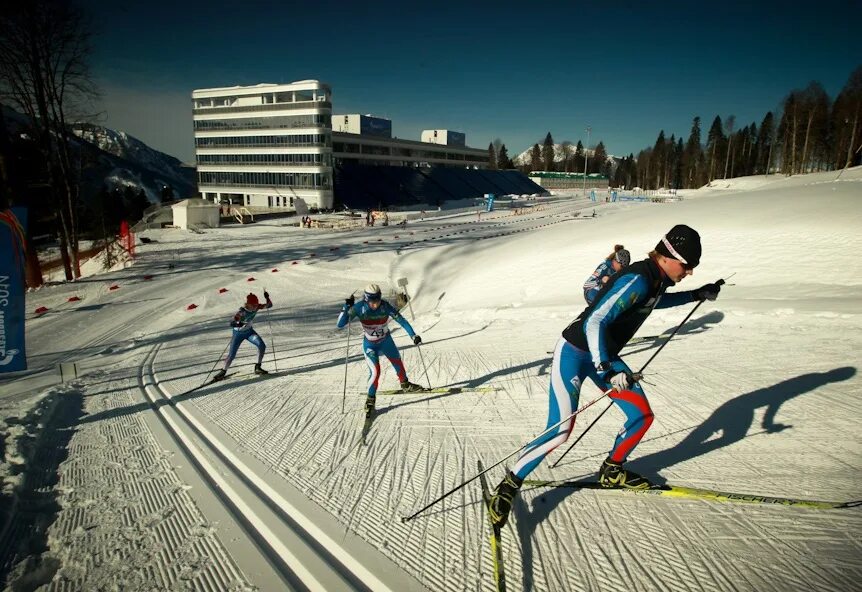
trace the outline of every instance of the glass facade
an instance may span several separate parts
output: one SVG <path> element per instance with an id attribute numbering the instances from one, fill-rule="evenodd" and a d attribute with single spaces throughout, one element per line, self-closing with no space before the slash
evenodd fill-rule
<path id="1" fill-rule="evenodd" d="M 198 185 L 214 186 L 257 187 L 272 189 L 279 186 L 287 186 L 306 189 L 331 189 L 331 175 L 322 173 L 280 173 L 246 172 L 206 172 L 198 171 Z"/>
<path id="2" fill-rule="evenodd" d="M 197 163 L 201 165 L 271 165 L 294 166 L 331 166 L 331 154 L 327 153 L 303 154 L 246 154 L 197 154 Z"/>
<path id="3" fill-rule="evenodd" d="M 331 136 L 327 134 L 294 134 L 296 135 L 274 136 L 207 136 L 195 138 L 195 145 L 199 148 L 224 148 L 265 147 L 331 147 Z"/>
<path id="4" fill-rule="evenodd" d="M 286 129 L 306 127 L 331 127 L 331 116 L 327 114 L 315 114 L 311 115 L 299 115 L 264 117 L 248 117 L 224 119 L 216 119 L 194 120 L 194 127 L 195 131 L 225 130 L 270 129 Z"/>

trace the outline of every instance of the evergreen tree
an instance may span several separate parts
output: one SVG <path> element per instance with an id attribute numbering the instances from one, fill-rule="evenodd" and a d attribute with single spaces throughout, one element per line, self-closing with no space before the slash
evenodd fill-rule
<path id="1" fill-rule="evenodd" d="M 544 170 L 549 171 L 555 171 L 555 157 L 554 142 L 551 134 L 549 131 L 544 140 L 542 150 L 542 158 L 544 166 Z"/>
<path id="2" fill-rule="evenodd" d="M 602 141 L 599 141 L 594 150 L 593 157 L 589 160 L 593 163 L 590 169 L 594 172 L 607 176 L 609 176 L 609 168 L 607 151 Z"/>
<path id="3" fill-rule="evenodd" d="M 699 167 L 703 156 L 703 152 L 701 142 L 700 117 L 696 116 L 693 120 L 690 134 L 685 146 L 681 159 L 682 168 L 683 186 L 687 188 L 693 188 L 702 185 Z"/>
<path id="4" fill-rule="evenodd" d="M 722 122 L 720 116 L 716 116 L 708 133 L 707 140 L 707 152 L 709 155 L 709 164 L 708 183 L 715 179 L 716 163 L 722 151 L 725 139 L 724 136 Z"/>
<path id="5" fill-rule="evenodd" d="M 651 165 L 647 170 L 647 185 L 643 188 L 650 189 L 655 189 L 664 185 L 663 176 L 667 158 L 667 153 L 665 145 L 665 137 L 664 130 L 661 130 L 658 136 L 652 151 L 652 156 L 649 164 Z"/>
<path id="6" fill-rule="evenodd" d="M 501 144 L 497 158 L 497 168 L 502 169 L 510 169 L 514 168 L 514 165 L 510 159 L 505 144 Z"/>
<path id="7" fill-rule="evenodd" d="M 580 139 L 576 145 L 576 146 L 572 161 L 573 168 L 573 172 L 579 173 L 583 173 L 585 165 L 585 160 L 584 147 Z"/>
<path id="8" fill-rule="evenodd" d="M 771 159 L 775 130 L 774 117 L 771 111 L 767 113 L 762 121 L 756 143 L 754 174 L 768 174 L 771 167 Z"/>
<path id="9" fill-rule="evenodd" d="M 497 169 L 498 167 L 497 155 L 492 141 L 488 147 L 488 168 L 492 170 Z"/>
<path id="10" fill-rule="evenodd" d="M 534 144 L 531 153 L 531 166 L 533 171 L 539 171 L 543 170 L 542 165 L 542 157 L 541 150 L 538 144 Z"/>

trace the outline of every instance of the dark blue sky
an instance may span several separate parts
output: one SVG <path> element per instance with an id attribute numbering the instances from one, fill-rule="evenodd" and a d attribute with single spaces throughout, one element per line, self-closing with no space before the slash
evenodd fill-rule
<path id="1" fill-rule="evenodd" d="M 405 2 L 125 2 L 81 0 L 97 28 L 92 68 L 102 91 L 103 125 L 124 131 L 187 162 L 194 161 L 190 93 L 196 88 L 319 79 L 332 85 L 334 113 L 368 113 L 392 119 L 394 136 L 418 140 L 422 129 L 443 128 L 466 132 L 468 145 L 481 148 L 500 137 L 513 157 L 551 132 L 556 142 L 586 140 L 586 125 L 592 127 L 591 146 L 601 139 L 610 153 L 623 156 L 652 145 L 660 129 L 687 138 L 693 116 L 700 115 L 707 130 L 715 115 L 735 115 L 738 125 L 759 121 L 791 91 L 817 79 L 833 99 L 862 60 L 858 47 L 862 7 L 860 0 L 805 2 L 651 2 L 428 2 L 418 9 Z"/>

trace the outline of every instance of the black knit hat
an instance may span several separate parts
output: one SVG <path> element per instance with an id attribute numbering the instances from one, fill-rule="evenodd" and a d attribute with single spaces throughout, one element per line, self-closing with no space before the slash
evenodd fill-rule
<path id="1" fill-rule="evenodd" d="M 701 257 L 702 249 L 699 235 L 695 230 L 688 226 L 679 224 L 673 227 L 662 239 L 656 246 L 655 250 L 664 256 L 678 260 L 683 263 L 692 268 L 698 265 Z"/>

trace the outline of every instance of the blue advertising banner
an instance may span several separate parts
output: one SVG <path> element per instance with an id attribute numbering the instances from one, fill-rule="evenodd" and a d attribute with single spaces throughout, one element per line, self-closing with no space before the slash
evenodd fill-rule
<path id="1" fill-rule="evenodd" d="M 0 373 L 26 370 L 25 333 L 25 248 L 26 208 L 13 208 L 0 212 Z"/>

